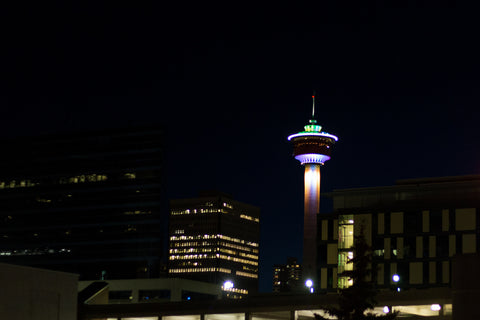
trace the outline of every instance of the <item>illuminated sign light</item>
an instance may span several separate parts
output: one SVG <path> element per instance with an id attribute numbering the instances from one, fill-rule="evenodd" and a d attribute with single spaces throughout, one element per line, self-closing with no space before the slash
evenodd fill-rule
<path id="1" fill-rule="evenodd" d="M 311 163 L 323 164 L 330 159 L 330 156 L 319 154 L 301 154 L 294 157 L 302 164 Z"/>
<path id="2" fill-rule="evenodd" d="M 328 138 L 338 141 L 338 137 L 334 135 L 324 132 L 301 132 L 288 136 L 287 140 L 291 141 L 289 140 L 299 137 L 307 136 L 305 137 L 311 136 L 315 136 Z"/>

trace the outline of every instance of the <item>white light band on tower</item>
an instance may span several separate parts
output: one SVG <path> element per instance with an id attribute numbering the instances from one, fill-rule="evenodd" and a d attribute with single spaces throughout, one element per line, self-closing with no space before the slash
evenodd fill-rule
<path id="1" fill-rule="evenodd" d="M 338 141 L 338 137 L 334 135 L 324 132 L 319 133 L 317 132 L 302 132 L 294 134 L 293 134 L 287 137 L 289 138 L 286 138 L 290 141 L 292 139 L 297 137 L 310 136 L 317 136 L 321 137 L 330 138 L 334 140 L 334 141 Z"/>
<path id="2" fill-rule="evenodd" d="M 323 165 L 324 163 L 330 159 L 330 156 L 325 155 L 321 154 L 301 154 L 294 157 L 302 164 L 302 165 L 308 163 L 314 163 Z"/>

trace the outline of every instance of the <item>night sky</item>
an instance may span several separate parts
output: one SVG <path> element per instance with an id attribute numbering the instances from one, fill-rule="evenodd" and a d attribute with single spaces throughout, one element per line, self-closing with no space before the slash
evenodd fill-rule
<path id="1" fill-rule="evenodd" d="M 286 136 L 302 130 L 310 118 L 312 90 L 316 91 L 317 119 L 325 131 L 340 137 L 330 161 L 322 169 L 322 192 L 355 187 L 390 185 L 397 179 L 480 173 L 479 88 L 480 58 L 477 9 L 441 1 L 425 7 L 417 1 L 404 1 L 396 7 L 374 2 L 364 4 L 330 1 L 311 7 L 209 7 L 203 2 L 196 7 L 138 3 L 49 6 L 43 3 L 2 11 L 0 118 L 0 136 L 10 137 L 159 123 L 165 127 L 167 198 L 195 197 L 200 190 L 215 189 L 232 194 L 235 199 L 259 206 L 262 210 L 260 291 L 271 291 L 272 264 L 285 262 L 288 256 L 301 257 L 303 206 L 303 169 L 294 158 Z M 331 209 L 324 201 L 321 213 L 328 213 Z"/>

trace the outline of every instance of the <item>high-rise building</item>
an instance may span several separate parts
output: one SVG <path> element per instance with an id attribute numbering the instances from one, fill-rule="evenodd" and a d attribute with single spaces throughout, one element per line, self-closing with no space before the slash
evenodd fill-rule
<path id="1" fill-rule="evenodd" d="M 286 264 L 274 265 L 273 271 L 273 292 L 298 292 L 305 289 L 305 287 L 302 282 L 302 268 L 295 257 L 289 257 Z"/>
<path id="2" fill-rule="evenodd" d="M 170 207 L 169 233 L 170 237 L 169 254 L 169 267 L 168 271 L 170 276 L 203 281 L 222 285 L 226 296 L 230 298 L 239 298 L 258 290 L 258 270 L 260 209 L 257 207 L 233 200 L 231 196 L 223 193 L 213 192 L 203 192 L 196 198 L 171 200 Z"/>
<path id="3" fill-rule="evenodd" d="M 68 134 L 21 138 L 1 142 L 4 156 L 0 158 L 0 262 L 26 265 L 80 274 L 80 279 L 114 279 L 158 276 L 162 252 L 162 228 L 161 209 L 165 206 L 162 194 L 163 182 L 161 178 L 163 149 L 162 144 L 162 131 L 158 128 L 151 127 L 100 131 L 96 132 Z"/>
<path id="4" fill-rule="evenodd" d="M 391 290 L 415 288 L 450 287 L 452 283 L 452 260 L 455 255 L 480 253 L 480 175 L 401 180 L 392 186 L 335 190 L 329 195 L 333 198 L 334 212 L 329 215 L 322 215 L 319 221 L 319 239 L 318 246 L 320 274 L 320 290 L 331 291 L 350 286 L 350 280 L 342 275 L 344 271 L 351 270 L 352 264 L 347 261 L 355 255 L 352 249 L 354 238 L 362 229 L 368 243 L 373 248 L 372 276 L 378 287 Z"/>
<path id="5" fill-rule="evenodd" d="M 287 140 L 292 141 L 294 152 L 294 157 L 305 167 L 304 180 L 304 220 L 303 255 L 303 275 L 304 279 L 312 279 L 315 285 L 317 282 L 317 267 L 316 269 L 317 251 L 316 245 L 317 237 L 317 216 L 320 206 L 320 168 L 330 157 L 332 147 L 339 138 L 331 134 L 321 131 L 322 127 L 313 119 L 315 115 L 315 96 L 312 96 L 313 100 L 313 105 L 312 118 L 304 128 L 306 130 L 289 136 Z"/>

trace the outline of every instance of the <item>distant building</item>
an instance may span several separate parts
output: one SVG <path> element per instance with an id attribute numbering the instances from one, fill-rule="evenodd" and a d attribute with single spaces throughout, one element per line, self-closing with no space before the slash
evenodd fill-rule
<path id="1" fill-rule="evenodd" d="M 296 292 L 300 291 L 305 288 L 302 283 L 302 269 L 296 258 L 290 257 L 286 259 L 288 264 L 274 265 L 273 286 L 273 292 Z"/>
<path id="2" fill-rule="evenodd" d="M 170 237 L 169 252 L 169 276 L 185 278 L 213 283 L 222 285 L 226 296 L 232 298 L 238 298 L 258 291 L 258 268 L 260 220 L 260 211 L 257 207 L 233 200 L 231 196 L 216 192 L 203 192 L 198 198 L 171 200 L 170 209 L 169 233 Z"/>
<path id="3" fill-rule="evenodd" d="M 373 248 L 373 278 L 380 289 L 401 290 L 415 288 L 450 287 L 452 282 L 452 259 L 455 255 L 478 253 L 480 249 L 480 175 L 467 176 L 401 180 L 394 186 L 335 190 L 329 195 L 333 198 L 334 212 L 330 215 L 319 215 L 318 257 L 319 261 L 320 289 L 324 291 L 333 291 L 350 285 L 349 279 L 341 274 L 353 266 L 346 261 L 354 255 L 352 248 L 354 237 L 363 228 L 367 241 Z"/>
<path id="4" fill-rule="evenodd" d="M 163 182 L 161 177 L 163 168 L 162 159 L 163 154 L 162 131 L 153 127 L 21 138 L 1 142 L 3 155 L 0 159 L 0 262 L 26 265 L 80 274 L 80 279 L 113 279 L 147 277 L 158 277 L 162 252 L 162 221 L 160 216 L 164 199 L 162 195 Z"/>

